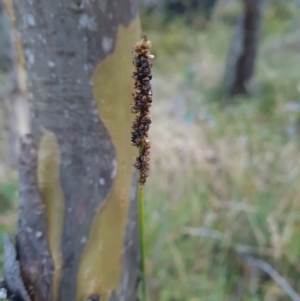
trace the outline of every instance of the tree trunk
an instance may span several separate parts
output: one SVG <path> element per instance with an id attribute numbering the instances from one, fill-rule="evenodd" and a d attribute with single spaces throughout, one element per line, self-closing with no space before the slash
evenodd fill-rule
<path id="1" fill-rule="evenodd" d="M 8 72 L 11 68 L 12 63 L 11 50 L 11 41 L 10 34 L 9 21 L 6 13 L 1 2 L 0 3 L 0 71 L 3 72 Z"/>
<path id="2" fill-rule="evenodd" d="M 202 1 L 194 0 L 165 0 L 163 6 L 167 21 L 171 21 L 175 18 L 184 16 L 184 20 L 188 23 L 191 23 L 192 20 L 201 16 L 207 19 L 209 19 L 214 7 L 218 0 L 200 0 Z"/>
<path id="3" fill-rule="evenodd" d="M 0 1 L 0 71 L 4 72 L 7 77 L 7 83 L 6 88 L 0 91 L 0 98 L 5 101 L 1 107 L 3 114 L 3 120 L 8 147 L 6 161 L 11 167 L 15 168 L 17 163 L 17 159 L 19 155 L 19 141 L 20 135 L 28 130 L 29 119 L 27 103 L 24 98 L 25 80 L 24 75 L 24 71 L 21 65 L 21 61 L 19 60 L 16 52 L 17 48 L 12 47 L 18 42 L 15 40 L 16 36 L 12 32 L 8 16 Z"/>
<path id="4" fill-rule="evenodd" d="M 27 135 L 22 141 L 19 172 L 19 223 L 16 237 L 17 255 L 21 271 L 20 275 L 12 277 L 8 267 L 4 268 L 4 276 L 11 293 L 20 294 L 23 288 L 16 289 L 12 283 L 17 283 L 13 279 L 21 277 L 31 300 L 57 300 L 61 301 L 84 300 L 120 300 L 131 301 L 137 299 L 137 284 L 139 279 L 136 219 L 136 188 L 132 165 L 136 149 L 130 145 L 130 136 L 132 117 L 130 106 L 133 81 L 131 75 L 133 71 L 131 53 L 132 46 L 140 39 L 140 31 L 137 1 L 133 0 L 72 0 L 63 1 L 33 0 L 11 1 L 5 0 L 20 38 L 20 55 L 24 54 L 27 77 L 27 98 L 31 107 L 31 135 Z M 6 239 L 6 250 L 10 246 Z"/>
<path id="5" fill-rule="evenodd" d="M 264 12 L 265 0 L 243 0 L 244 4 L 244 11 L 243 15 L 239 17 L 230 46 L 226 65 L 224 81 L 224 90 L 231 96 L 242 94 L 247 95 L 251 89 L 251 82 L 253 74 L 258 47 L 262 21 Z"/>
<path id="6" fill-rule="evenodd" d="M 17 60 L 13 64 L 7 80 L 8 83 L 6 89 L 4 97 L 4 106 L 3 110 L 4 114 L 4 120 L 7 144 L 8 144 L 7 153 L 7 159 L 6 163 L 9 163 L 10 166 L 15 169 L 17 165 L 18 160 L 20 153 L 20 137 L 24 134 L 28 132 L 30 122 L 29 121 L 29 108 L 28 103 L 25 98 L 26 94 L 26 82 L 24 76 L 24 71 L 19 64 Z"/>

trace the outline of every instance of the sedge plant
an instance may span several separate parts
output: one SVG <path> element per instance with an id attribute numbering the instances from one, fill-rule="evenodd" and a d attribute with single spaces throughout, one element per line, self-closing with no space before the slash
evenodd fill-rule
<path id="1" fill-rule="evenodd" d="M 140 250 L 141 290 L 142 300 L 146 301 L 145 260 L 144 235 L 144 186 L 149 173 L 150 149 L 150 142 L 148 138 L 148 132 L 151 124 L 150 109 L 152 103 L 151 70 L 152 64 L 151 66 L 150 60 L 154 57 L 150 52 L 151 43 L 146 36 L 133 47 L 133 62 L 135 69 L 133 73 L 133 77 L 135 81 L 133 97 L 134 101 L 131 108 L 132 113 L 137 114 L 135 120 L 132 125 L 131 144 L 139 148 L 139 154 L 135 161 L 134 166 L 139 170 L 138 201 L 138 212 L 139 234 Z"/>

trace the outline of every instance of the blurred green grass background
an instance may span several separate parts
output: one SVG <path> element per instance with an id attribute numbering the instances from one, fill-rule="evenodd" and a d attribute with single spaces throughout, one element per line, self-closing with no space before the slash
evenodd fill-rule
<path id="1" fill-rule="evenodd" d="M 222 1 L 222 5 L 217 4 L 209 21 L 195 17 L 193 24 L 188 26 L 180 17 L 165 23 L 161 14 L 150 14 L 141 9 L 143 31 L 153 43 L 154 60 L 153 83 L 154 98 L 151 133 L 152 150 L 151 155 L 151 174 L 146 189 L 146 212 L 145 223 L 146 257 L 149 299 L 159 301 L 182 301 L 258 300 L 273 301 L 290 300 L 285 291 L 270 277 L 246 265 L 239 253 L 266 261 L 300 294 L 300 130 L 300 114 L 296 106 L 300 99 L 300 7 L 291 1 L 275 0 L 268 2 L 256 66 L 254 94 L 249 97 L 239 97 L 225 107 L 221 89 L 228 48 L 237 16 L 241 10 L 241 3 L 237 1 Z M 0 232 L 12 230 L 15 222 L 16 174 L 5 165 L 5 143 L 1 135 L 0 148 L 1 163 L 0 168 Z"/>
<path id="2" fill-rule="evenodd" d="M 269 1 L 266 10 L 256 67 L 254 94 L 249 97 L 239 97 L 225 107 L 221 89 L 227 54 L 236 19 L 241 10 L 241 3 L 233 1 L 216 6 L 210 21 L 196 20 L 192 26 L 188 26 L 179 18 L 163 25 L 162 15 L 149 15 L 142 11 L 142 21 L 144 32 L 153 41 L 153 51 L 155 55 L 153 89 L 154 93 L 151 164 L 152 170 L 149 182 L 146 188 L 146 238 L 148 287 L 151 300 L 170 301 L 188 300 L 192 301 L 245 300 L 290 300 L 285 291 L 268 275 L 256 270 L 254 277 L 250 267 L 244 263 L 238 252 L 268 262 L 296 291 L 300 293 L 300 175 L 300 146 L 297 102 L 300 102 L 300 17 L 300 7 L 289 1 Z"/>

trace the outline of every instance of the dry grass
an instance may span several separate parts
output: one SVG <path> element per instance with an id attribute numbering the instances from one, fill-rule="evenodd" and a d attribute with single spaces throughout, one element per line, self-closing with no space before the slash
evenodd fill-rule
<path id="1" fill-rule="evenodd" d="M 184 43 L 194 45 L 190 49 L 181 50 L 170 57 L 158 49 L 156 55 L 161 65 L 156 69 L 154 88 L 153 124 L 151 128 L 152 153 L 150 182 L 146 189 L 147 209 L 146 231 L 148 252 L 148 270 L 152 300 L 239 300 L 289 300 L 284 290 L 262 272 L 257 272 L 257 285 L 252 286 L 253 279 L 249 276 L 249 266 L 237 255 L 237 251 L 264 260 L 273 266 L 299 294 L 300 254 L 299 228 L 300 224 L 300 141 L 298 135 L 289 134 L 292 127 L 297 132 L 295 122 L 298 113 L 287 113 L 284 108 L 287 102 L 294 101 L 299 97 L 299 72 L 292 66 L 299 62 L 299 52 L 296 46 L 300 42 L 295 14 L 291 12 L 289 22 L 268 11 L 259 56 L 256 76 L 257 84 L 255 95 L 248 99 L 240 99 L 232 106 L 225 108 L 218 105 L 218 93 L 211 88 L 217 88 L 222 78 L 228 40 L 232 27 L 223 23 L 220 13 L 207 30 L 201 32 L 180 28 L 180 32 L 186 30 Z M 153 46 L 161 39 L 154 33 Z M 273 28 L 281 29 L 274 33 Z"/>

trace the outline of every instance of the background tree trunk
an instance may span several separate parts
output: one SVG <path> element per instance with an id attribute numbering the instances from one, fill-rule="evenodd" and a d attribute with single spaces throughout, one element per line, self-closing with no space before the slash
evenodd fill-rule
<path id="1" fill-rule="evenodd" d="M 191 23 L 192 19 L 197 18 L 201 16 L 207 19 L 209 19 L 212 11 L 218 0 L 200 0 L 202 1 L 194 0 L 166 0 L 162 2 L 164 3 L 164 11 L 166 15 L 167 21 L 170 21 L 179 16 L 183 17 L 187 23 Z"/>
<path id="2" fill-rule="evenodd" d="M 28 103 L 25 98 L 26 94 L 26 89 L 25 74 L 23 69 L 19 62 L 15 60 L 11 67 L 7 80 L 6 89 L 4 95 L 4 109 L 3 107 L 4 124 L 6 136 L 6 140 L 8 141 L 7 154 L 7 159 L 6 163 L 9 163 L 10 166 L 15 169 L 17 166 L 18 159 L 20 154 L 20 137 L 24 134 L 28 132 L 29 128 L 29 108 Z"/>
<path id="3" fill-rule="evenodd" d="M 34 0 L 5 1 L 20 39 L 19 55 L 24 56 L 27 75 L 26 97 L 31 105 L 31 127 L 33 139 L 27 135 L 22 144 L 20 168 L 20 201 L 19 224 L 16 237 L 17 257 L 20 261 L 22 278 L 27 289 L 35 300 L 84 300 L 90 297 L 93 301 L 101 296 L 101 300 L 136 300 L 139 274 L 138 267 L 135 190 L 132 165 L 136 150 L 130 144 L 130 136 L 132 117 L 130 109 L 132 86 L 132 65 L 131 48 L 140 37 L 137 0 L 62 1 Z M 126 239 L 124 238 L 127 222 Z"/>
<path id="4" fill-rule="evenodd" d="M 146 11 L 148 13 L 163 13 L 165 23 L 166 22 L 171 22 L 175 19 L 179 17 L 183 19 L 187 24 L 192 24 L 196 19 L 202 18 L 207 20 L 209 19 L 218 0 L 165 0 L 139 0 L 139 1 Z"/>
<path id="5" fill-rule="evenodd" d="M 11 28 L 7 14 L 3 6 L 2 2 L 0 2 L 0 74 L 8 83 L 8 85 L 1 87 L 0 94 L 1 107 L 3 114 L 2 118 L 4 127 L 6 131 L 9 148 L 7 152 L 7 160 L 11 166 L 16 167 L 18 155 L 19 136 L 18 135 L 19 131 L 23 124 L 20 112 L 23 102 L 21 101 L 22 95 L 21 87 L 20 87 L 18 75 L 18 68 L 14 61 L 14 53 L 12 45 L 13 37 Z M 25 113 L 23 109 L 22 116 L 24 120 L 25 117 Z"/>
<path id="6" fill-rule="evenodd" d="M 1 107 L 3 114 L 2 118 L 4 125 L 8 145 L 6 163 L 7 163 L 14 168 L 16 168 L 19 152 L 19 141 L 20 135 L 28 131 L 29 117 L 27 103 L 24 98 L 25 89 L 26 85 L 22 63 L 18 58 L 17 53 L 17 47 L 12 47 L 18 42 L 15 40 L 16 36 L 12 33 L 11 24 L 1 1 L 0 4 L 0 70 L 8 83 L 5 88 L 1 89 L 0 94 L 1 101 L 4 100 L 3 107 L 1 103 Z"/>
<path id="7" fill-rule="evenodd" d="M 265 0 L 243 0 L 244 6 L 244 10 L 243 15 L 240 16 L 237 23 L 229 49 L 224 79 L 224 91 L 231 96 L 234 96 L 240 94 L 247 94 L 250 92 L 251 82 L 253 74 L 258 47 L 262 21 L 264 12 Z"/>
<path id="8" fill-rule="evenodd" d="M 6 13 L 1 2 L 0 3 L 0 71 L 3 72 L 8 72 L 10 69 L 12 64 L 11 49 L 11 45 L 10 30 L 9 21 Z"/>

